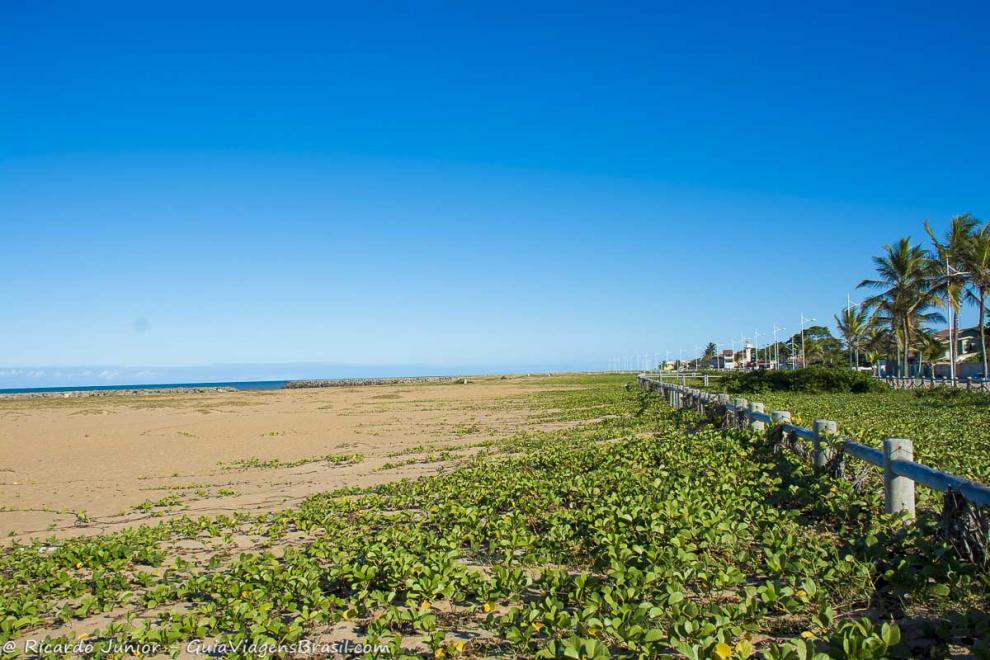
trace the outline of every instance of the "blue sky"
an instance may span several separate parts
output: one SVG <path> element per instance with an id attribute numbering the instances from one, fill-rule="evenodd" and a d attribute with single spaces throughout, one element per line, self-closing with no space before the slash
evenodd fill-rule
<path id="1" fill-rule="evenodd" d="M 921 240 L 923 218 L 942 228 L 954 213 L 990 216 L 990 58 L 985 47 L 986 3 L 734 3 L 730 4 L 602 3 L 13 3 L 0 6 L 0 275 L 4 282 L 0 330 L 0 386 L 165 377 L 191 366 L 207 377 L 288 377 L 315 369 L 474 370 L 604 367 L 612 356 L 672 351 L 769 330 L 773 321 L 793 331 L 800 313 L 829 320 L 870 270 L 870 256 L 904 234 Z"/>

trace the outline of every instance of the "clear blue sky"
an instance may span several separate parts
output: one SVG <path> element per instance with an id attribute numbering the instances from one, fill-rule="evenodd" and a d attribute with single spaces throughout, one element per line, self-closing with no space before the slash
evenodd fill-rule
<path id="1" fill-rule="evenodd" d="M 202 366 L 206 375 L 228 376 L 225 364 L 323 363 L 433 368 L 604 367 L 611 356 L 683 350 L 769 329 L 773 320 L 793 331 L 800 313 L 830 319 L 870 269 L 870 255 L 905 234 L 920 240 L 925 217 L 941 228 L 954 213 L 990 216 L 990 9 L 987 3 L 727 3 L 688 8 L 685 3 L 469 3 L 25 2 L 0 5 L 0 367 L 0 385 L 54 384 L 74 367 L 161 367 Z M 239 376 L 295 375 L 294 368 L 240 367 Z"/>

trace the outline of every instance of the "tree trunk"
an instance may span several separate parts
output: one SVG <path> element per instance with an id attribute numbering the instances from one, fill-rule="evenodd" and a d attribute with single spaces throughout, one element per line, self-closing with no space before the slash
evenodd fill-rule
<path id="1" fill-rule="evenodd" d="M 906 319 L 902 322 L 903 330 L 903 340 L 904 344 L 903 361 L 903 372 L 906 377 L 910 377 L 910 364 L 909 360 L 910 344 L 910 339 L 908 331 L 908 324 Z"/>
<path id="2" fill-rule="evenodd" d="M 985 303 L 986 290 L 982 286 L 979 290 L 979 329 L 981 341 L 982 358 L 983 366 L 983 378 L 987 379 L 988 363 L 986 336 L 984 327 Z"/>
<path id="3" fill-rule="evenodd" d="M 959 344 L 958 337 L 959 336 L 958 332 L 959 324 L 958 320 L 959 312 L 958 308 L 953 308 L 953 323 L 952 340 L 950 343 L 950 360 L 952 361 L 952 365 L 950 373 L 958 377 L 957 371 L 958 345 Z"/>
<path id="4" fill-rule="evenodd" d="M 901 352 L 902 344 L 901 331 L 894 326 L 895 350 L 896 354 L 895 371 L 895 376 L 902 376 L 901 370 L 902 366 L 901 360 L 902 356 Z"/>

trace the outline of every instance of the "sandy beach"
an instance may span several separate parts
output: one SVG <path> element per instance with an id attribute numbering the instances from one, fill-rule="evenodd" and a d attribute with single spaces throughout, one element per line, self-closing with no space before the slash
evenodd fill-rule
<path id="1" fill-rule="evenodd" d="M 315 493 L 345 486 L 363 486 L 435 473 L 463 461 L 493 438 L 534 427 L 526 405 L 529 393 L 559 387 L 534 377 L 498 378 L 471 378 L 467 384 L 429 384 L 237 392 L 166 393 L 154 395 L 0 400 L 0 534 L 10 540 L 100 533 L 178 515 L 212 515 L 242 511 L 252 513 L 282 509 Z"/>

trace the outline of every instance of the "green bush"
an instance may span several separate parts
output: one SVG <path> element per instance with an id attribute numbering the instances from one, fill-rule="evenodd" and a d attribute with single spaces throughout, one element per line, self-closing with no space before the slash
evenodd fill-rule
<path id="1" fill-rule="evenodd" d="M 869 374 L 842 368 L 830 368 L 813 366 L 804 369 L 792 370 L 753 371 L 729 374 L 723 381 L 728 392 L 737 393 L 757 393 L 779 391 L 814 393 L 862 393 L 884 391 L 888 387 Z"/>

